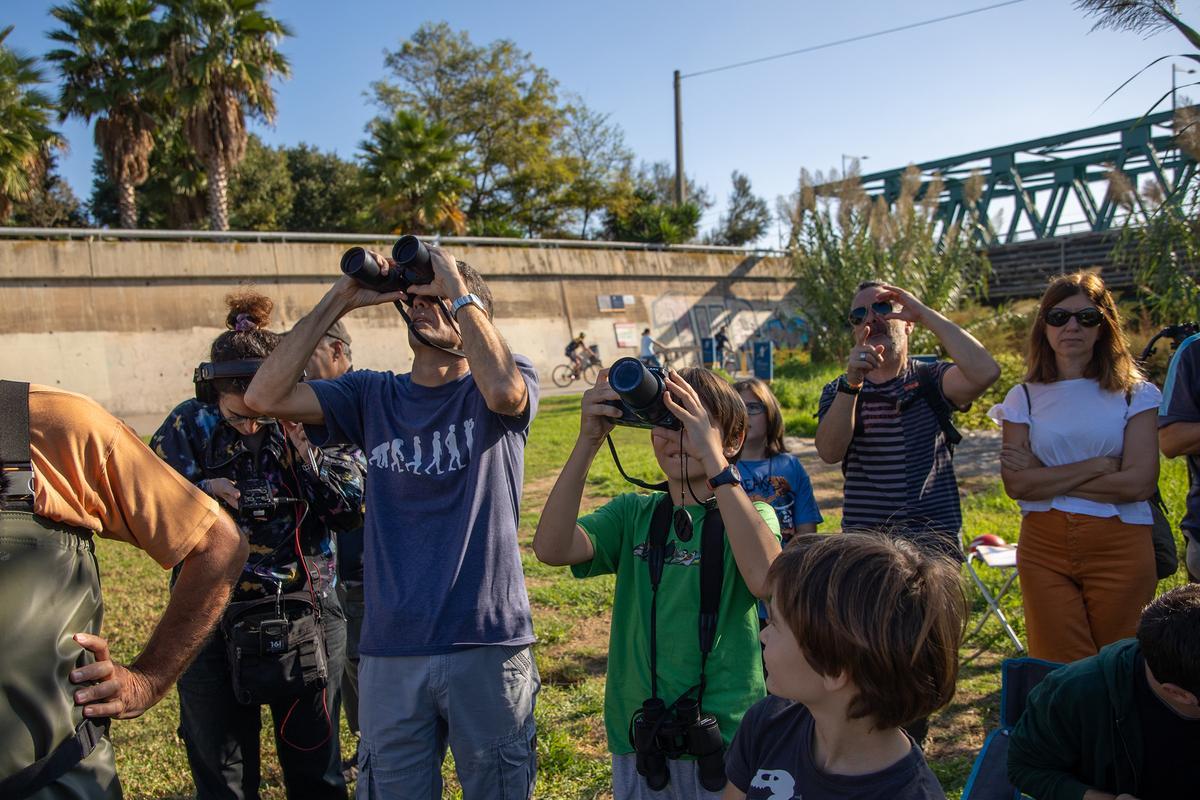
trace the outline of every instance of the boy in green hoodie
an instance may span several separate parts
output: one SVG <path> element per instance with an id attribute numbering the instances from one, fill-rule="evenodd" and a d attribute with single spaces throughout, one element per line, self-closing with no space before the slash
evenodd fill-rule
<path id="1" fill-rule="evenodd" d="M 1099 654 L 1068 665 L 1047 677 L 1030 695 L 1028 706 L 1012 732 L 1009 753 L 1009 778 L 1016 787 L 1038 800 L 1117 800 L 1195 797 L 1200 789 L 1200 768 L 1196 759 L 1200 741 L 1200 585 L 1190 584 L 1166 593 L 1148 605 L 1142 613 L 1135 639 L 1123 640 L 1102 649 Z"/>

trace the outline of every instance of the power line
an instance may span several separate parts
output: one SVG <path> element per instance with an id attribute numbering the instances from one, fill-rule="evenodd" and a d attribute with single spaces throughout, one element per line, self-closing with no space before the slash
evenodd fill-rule
<path id="1" fill-rule="evenodd" d="M 838 40 L 782 53 L 681 75 L 681 79 L 699 76 L 756 64 L 814 51 L 882 36 L 988 11 L 998 8 L 1018 4 L 1026 0 L 1008 0 L 1002 2 L 979 8 L 871 33 Z"/>

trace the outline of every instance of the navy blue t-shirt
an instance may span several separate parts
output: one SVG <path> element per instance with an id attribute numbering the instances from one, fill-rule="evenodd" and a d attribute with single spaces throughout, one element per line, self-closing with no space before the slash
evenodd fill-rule
<path id="1" fill-rule="evenodd" d="M 1182 342 L 1171 360 L 1164 388 L 1157 426 L 1161 428 L 1177 422 L 1188 423 L 1200 422 L 1200 335 L 1193 335 Z M 1189 487 L 1185 515 L 1179 526 L 1193 539 L 1200 542 L 1200 455 L 1188 454 L 1187 461 L 1189 476 Z"/>
<path id="2" fill-rule="evenodd" d="M 471 374 L 439 387 L 414 385 L 411 375 L 355 370 L 335 380 L 311 382 L 325 417 L 326 426 L 306 426 L 313 444 L 350 443 L 360 447 L 367 457 L 363 568 L 366 609 L 359 650 L 366 656 L 434 655 L 473 646 L 529 644 L 535 640 L 519 554 L 517 532 L 523 473 L 523 451 L 540 396 L 537 373 L 527 357 L 513 357 L 529 389 L 529 406 L 521 417 L 504 417 L 489 409 Z"/>

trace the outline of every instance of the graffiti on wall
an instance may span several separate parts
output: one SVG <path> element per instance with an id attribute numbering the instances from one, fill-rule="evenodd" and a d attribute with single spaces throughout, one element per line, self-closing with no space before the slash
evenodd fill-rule
<path id="1" fill-rule="evenodd" d="M 759 338 L 767 338 L 775 342 L 776 346 L 792 348 L 805 346 L 809 338 L 808 323 L 791 309 L 781 304 L 754 303 L 731 294 L 720 296 L 705 296 L 696 300 L 673 292 L 660 295 L 650 302 L 651 322 L 656 336 L 673 347 L 684 348 L 699 347 L 699 339 L 713 336 L 723 326 L 735 347 Z"/>

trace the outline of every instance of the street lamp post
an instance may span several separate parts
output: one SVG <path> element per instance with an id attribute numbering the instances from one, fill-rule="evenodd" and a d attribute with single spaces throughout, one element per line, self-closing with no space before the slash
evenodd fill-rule
<path id="1" fill-rule="evenodd" d="M 870 157 L 866 155 L 857 156 L 845 154 L 841 154 L 842 172 L 842 176 L 843 180 L 847 176 L 846 164 L 848 159 L 862 161 L 866 160 Z"/>
<path id="2" fill-rule="evenodd" d="M 1177 86 L 1176 77 L 1177 73 L 1192 74 L 1196 73 L 1195 69 L 1180 69 L 1177 64 L 1173 63 L 1171 65 L 1172 78 L 1171 105 L 1173 114 L 1177 110 L 1176 94 Z"/>

